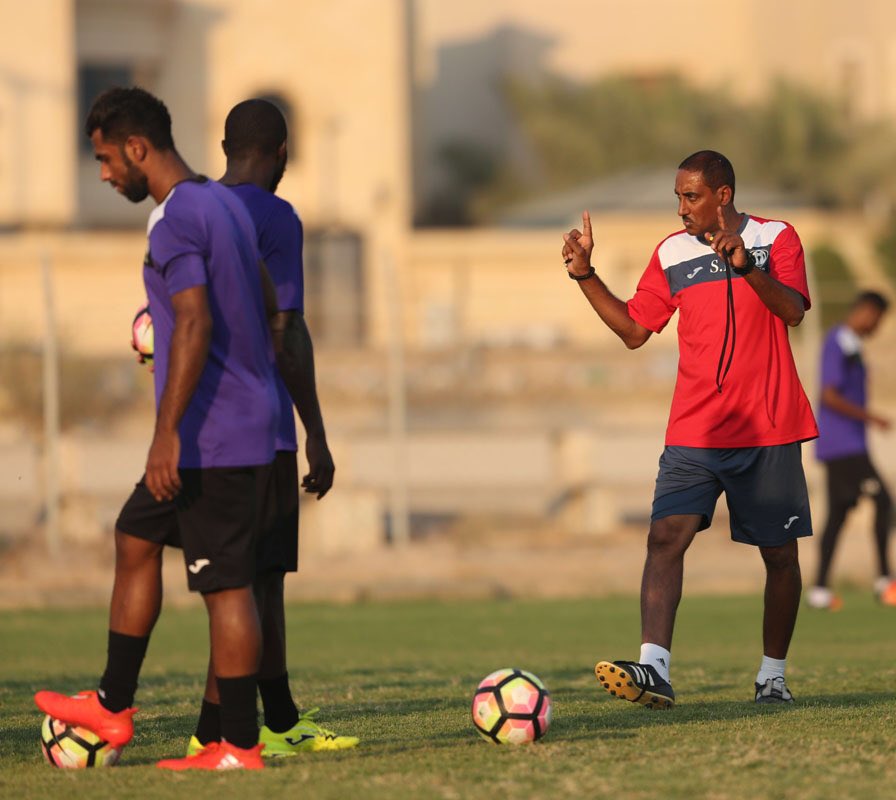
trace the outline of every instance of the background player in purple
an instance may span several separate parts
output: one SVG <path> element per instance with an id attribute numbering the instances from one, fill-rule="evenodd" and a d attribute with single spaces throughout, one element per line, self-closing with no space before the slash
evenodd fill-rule
<path id="1" fill-rule="evenodd" d="M 150 195 L 158 204 L 150 216 L 143 277 L 154 314 L 157 417 L 144 475 L 123 507 L 116 525 L 116 574 L 111 603 L 108 660 L 99 690 L 72 697 L 41 691 L 34 698 L 42 711 L 70 723 L 84 725 L 115 745 L 125 745 L 133 735 L 132 704 L 149 637 L 159 613 L 162 591 L 160 567 L 163 542 L 178 538 L 183 547 L 189 588 L 202 594 L 209 614 L 212 660 L 220 694 L 223 741 L 199 757 L 158 762 L 168 769 L 262 768 L 256 713 L 257 676 L 262 634 L 253 592 L 254 558 L 260 526 L 256 497 L 270 479 L 279 410 L 272 365 L 273 356 L 252 221 L 242 204 L 223 186 L 193 173 L 173 146 L 170 117 L 163 103 L 140 88 L 108 90 L 94 102 L 85 125 L 101 168 L 101 177 L 134 203 Z"/>
<path id="2" fill-rule="evenodd" d="M 305 491 L 322 498 L 333 485 L 334 465 L 328 446 L 316 389 L 312 341 L 304 319 L 302 250 L 304 230 L 292 205 L 274 194 L 287 164 L 287 125 L 282 113 L 270 102 L 255 99 L 239 103 L 227 115 L 223 145 L 228 164 L 222 180 L 246 206 L 255 224 L 259 248 L 277 293 L 277 313 L 271 321 L 277 343 L 277 386 L 280 405 L 280 422 L 277 435 L 273 490 L 267 501 L 272 528 L 257 556 L 256 594 L 262 617 L 263 643 L 258 685 L 265 715 L 259 741 L 265 744 L 264 756 L 293 755 L 300 751 L 335 750 L 357 746 L 358 738 L 334 734 L 313 722 L 313 711 L 300 716 L 290 691 L 286 655 L 284 600 L 284 573 L 297 571 L 299 506 L 296 429 L 292 405 L 297 409 L 306 433 L 305 450 L 310 472 L 301 479 Z M 221 737 L 217 689 L 211 671 L 197 727 L 187 751 L 193 753 Z"/>
<path id="3" fill-rule="evenodd" d="M 896 587 L 891 574 L 887 550 L 893 506 L 890 494 L 869 456 L 866 431 L 869 425 L 886 430 L 892 426 L 890 420 L 869 410 L 867 399 L 867 370 L 862 357 L 862 340 L 875 332 L 890 303 L 879 292 L 867 291 L 858 295 L 844 321 L 830 330 L 824 341 L 821 363 L 821 394 L 818 417 L 819 431 L 816 453 L 819 460 L 825 463 L 827 478 L 828 517 L 820 543 L 820 559 L 815 584 L 806 595 L 811 607 L 835 610 L 841 607 L 843 601 L 828 588 L 829 572 L 840 533 L 850 510 L 863 494 L 870 497 L 875 505 L 874 529 L 879 575 L 875 583 L 875 592 L 881 602 L 887 605 L 896 605 Z"/>

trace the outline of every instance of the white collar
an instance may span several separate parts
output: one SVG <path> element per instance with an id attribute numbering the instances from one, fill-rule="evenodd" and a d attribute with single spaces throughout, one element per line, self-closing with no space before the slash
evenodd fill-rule
<path id="1" fill-rule="evenodd" d="M 862 350 L 862 342 L 861 338 L 852 328 L 845 324 L 839 327 L 836 336 L 837 342 L 842 352 L 847 356 L 854 356 L 860 354 Z"/>

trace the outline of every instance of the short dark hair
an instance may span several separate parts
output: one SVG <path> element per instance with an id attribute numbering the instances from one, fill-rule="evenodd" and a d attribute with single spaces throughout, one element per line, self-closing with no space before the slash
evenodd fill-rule
<path id="1" fill-rule="evenodd" d="M 135 135 L 144 137 L 158 150 L 169 150 L 175 148 L 171 131 L 171 117 L 163 102 L 142 88 L 136 87 L 113 87 L 100 94 L 93 103 L 86 119 L 85 128 L 88 137 L 92 136 L 94 131 L 99 130 L 105 140 L 121 144 L 130 136 Z"/>
<path id="2" fill-rule="evenodd" d="M 261 99 L 249 99 L 239 103 L 231 109 L 225 121 L 224 144 L 225 152 L 228 157 L 240 158 L 255 153 L 269 155 L 276 154 L 277 150 L 287 139 L 287 125 L 283 113 L 271 102 Z"/>
<path id="3" fill-rule="evenodd" d="M 730 186 L 733 198 L 735 191 L 735 175 L 733 167 L 728 158 L 718 152 L 710 150 L 702 150 L 696 152 L 684 159 L 679 166 L 680 170 L 700 173 L 707 186 L 714 191 L 724 185 Z"/>
<path id="4" fill-rule="evenodd" d="M 853 307 L 864 305 L 874 305 L 879 311 L 884 312 L 888 309 L 890 304 L 889 300 L 880 293 L 872 290 L 866 290 L 859 293 L 853 301 Z"/>

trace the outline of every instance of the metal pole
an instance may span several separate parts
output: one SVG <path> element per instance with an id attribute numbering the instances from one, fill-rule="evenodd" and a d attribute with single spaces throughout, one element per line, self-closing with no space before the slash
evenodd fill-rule
<path id="1" fill-rule="evenodd" d="M 400 285 L 392 256 L 388 250 L 383 251 L 383 268 L 386 292 L 389 325 L 388 368 L 388 422 L 392 459 L 392 477 L 390 491 L 390 510 L 392 541 L 394 546 L 405 546 L 410 540 L 407 441 L 407 410 L 403 329 L 401 315 Z"/>
<path id="2" fill-rule="evenodd" d="M 41 266 L 45 323 L 43 358 L 44 484 L 45 498 L 45 538 L 47 549 L 51 556 L 57 556 L 60 551 L 59 522 L 59 440 L 60 429 L 58 353 L 52 267 L 49 256 L 45 253 L 41 257 Z"/>

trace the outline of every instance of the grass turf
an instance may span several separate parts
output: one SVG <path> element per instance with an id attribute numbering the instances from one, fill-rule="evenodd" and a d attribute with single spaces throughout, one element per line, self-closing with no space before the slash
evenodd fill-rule
<path id="1" fill-rule="evenodd" d="M 752 702 L 752 683 L 761 653 L 759 597 L 688 598 L 681 604 L 672 670 L 679 704 L 672 712 L 652 712 L 607 696 L 591 672 L 597 658 L 631 658 L 637 654 L 638 610 L 636 598 L 563 601 L 424 602 L 343 606 L 305 605 L 288 608 L 291 681 L 301 706 L 320 705 L 322 725 L 363 738 L 356 751 L 304 755 L 275 762 L 264 773 L 163 773 L 152 766 L 157 759 L 181 754 L 192 729 L 202 688 L 206 654 L 206 624 L 203 609 L 165 610 L 152 640 L 141 681 L 137 735 L 116 769 L 79 771 L 55 770 L 43 762 L 38 751 L 40 716 L 30 698 L 39 687 L 73 692 L 94 686 L 104 663 L 105 610 L 6 612 L 0 619 L 0 698 L 3 734 L 0 738 L 0 796 L 22 798 L 60 796 L 220 799 L 234 797 L 389 798 L 539 797 L 714 798 L 833 798 L 890 796 L 896 781 L 896 638 L 892 635 L 895 611 L 875 606 L 866 594 L 847 594 L 845 609 L 836 615 L 802 610 L 787 677 L 798 702 L 794 707 L 757 707 Z M 541 676 L 553 694 L 555 722 L 544 741 L 529 747 L 497 746 L 478 739 L 469 720 L 471 694 L 482 676 L 502 666 L 521 666 Z"/>

